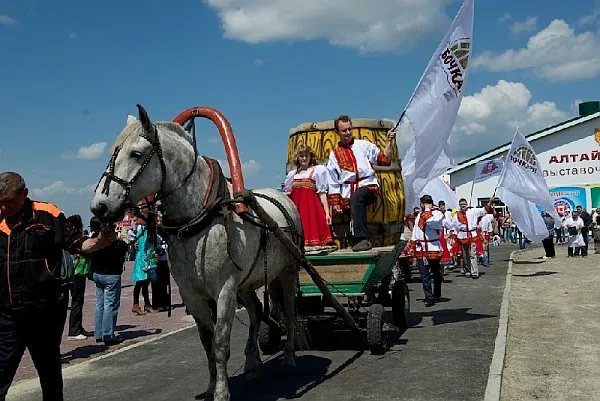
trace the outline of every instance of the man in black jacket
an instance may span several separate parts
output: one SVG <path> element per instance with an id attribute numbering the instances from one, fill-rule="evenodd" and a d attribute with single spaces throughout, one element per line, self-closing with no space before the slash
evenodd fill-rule
<path id="1" fill-rule="evenodd" d="M 587 211 L 583 210 L 582 205 L 577 205 L 576 209 L 579 213 L 580 218 L 583 220 L 584 226 L 582 229 L 582 234 L 584 241 L 585 245 L 581 248 L 581 256 L 583 257 L 587 256 L 588 252 L 589 231 L 590 231 L 592 224 L 592 217 Z"/>
<path id="2" fill-rule="evenodd" d="M 66 230 L 65 225 L 65 216 L 54 204 L 29 200 L 24 178 L 13 172 L 0 173 L 0 401 L 4 401 L 26 347 L 38 372 L 44 401 L 63 401 L 63 386 L 61 368 L 60 343 L 61 339 L 58 334 L 64 325 L 64 302 L 60 302 L 64 292 L 61 281 L 62 250 L 81 254 L 83 248 L 91 250 L 103 247 L 105 240 L 86 240 L 80 232 Z"/>

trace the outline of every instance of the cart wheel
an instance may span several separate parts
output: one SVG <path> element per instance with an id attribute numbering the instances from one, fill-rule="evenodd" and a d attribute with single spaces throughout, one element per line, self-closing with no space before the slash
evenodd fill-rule
<path id="1" fill-rule="evenodd" d="M 373 304 L 368 308 L 367 323 L 367 344 L 372 354 L 377 355 L 381 355 L 385 353 L 387 345 L 383 334 L 384 316 L 385 313 L 384 308 L 381 304 Z"/>
<path id="2" fill-rule="evenodd" d="M 281 350 L 281 335 L 280 330 L 276 328 L 269 325 L 261 321 L 259 328 L 258 335 L 258 340 L 259 346 L 262 352 L 267 355 L 271 355 L 276 353 Z"/>
<path id="3" fill-rule="evenodd" d="M 403 334 L 408 328 L 408 324 L 410 309 L 410 297 L 407 285 L 404 280 L 395 281 L 392 291 L 392 313 L 394 325 L 398 327 Z"/>

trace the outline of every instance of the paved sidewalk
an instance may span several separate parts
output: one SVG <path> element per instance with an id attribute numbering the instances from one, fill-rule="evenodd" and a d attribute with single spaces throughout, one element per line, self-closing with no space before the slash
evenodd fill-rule
<path id="1" fill-rule="evenodd" d="M 91 358 L 137 343 L 180 328 L 193 325 L 193 320 L 185 314 L 185 309 L 182 304 L 178 289 L 173 279 L 171 279 L 172 291 L 172 303 L 174 307 L 171 318 L 167 317 L 167 312 L 163 312 L 141 316 L 135 316 L 131 311 L 133 296 L 133 284 L 131 280 L 131 262 L 127 262 L 125 271 L 122 277 L 123 283 L 121 301 L 118 318 L 117 334 L 126 340 L 120 345 L 108 347 L 101 343 L 97 344 L 93 336 L 84 341 L 67 340 L 68 322 L 68 315 L 61 347 L 64 363 L 63 367 L 79 363 Z M 91 281 L 87 281 L 83 314 L 83 327 L 92 333 L 94 329 L 95 297 L 95 284 Z M 15 376 L 15 381 L 37 377 L 36 371 L 27 351 Z"/>
<path id="2" fill-rule="evenodd" d="M 542 260 L 543 248 L 538 248 L 516 253 L 512 270 L 507 347 L 501 397 L 505 401 L 528 400 L 596 400 L 600 399 L 600 307 L 600 255 L 591 254 L 585 258 L 566 258 L 567 248 L 563 246 L 556 246 L 557 255 L 556 259 Z"/>

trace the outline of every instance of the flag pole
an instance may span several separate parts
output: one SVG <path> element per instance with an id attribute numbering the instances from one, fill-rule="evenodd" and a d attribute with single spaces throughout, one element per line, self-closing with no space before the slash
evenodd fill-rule
<path id="1" fill-rule="evenodd" d="M 406 108 L 402 113 L 393 129 L 394 130 L 396 130 L 401 122 L 402 118 L 403 118 L 406 112 Z M 410 105 L 410 102 L 409 103 Z"/>
<path id="2" fill-rule="evenodd" d="M 469 202 L 469 206 L 471 206 L 472 202 L 472 198 L 474 190 L 475 181 L 477 177 L 477 171 L 478 171 L 477 167 L 478 163 L 476 163 L 474 167 L 473 179 L 470 192 Z"/>

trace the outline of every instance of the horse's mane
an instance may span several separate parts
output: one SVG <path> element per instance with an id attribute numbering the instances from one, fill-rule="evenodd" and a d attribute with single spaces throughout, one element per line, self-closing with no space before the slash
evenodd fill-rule
<path id="1" fill-rule="evenodd" d="M 110 148 L 110 154 L 114 153 L 115 149 L 122 146 L 128 139 L 140 135 L 143 131 L 142 125 L 138 120 L 129 124 L 124 128 Z M 192 136 L 177 123 L 169 121 L 160 121 L 154 123 L 159 130 L 164 129 L 173 132 L 193 146 L 194 145 Z"/>

